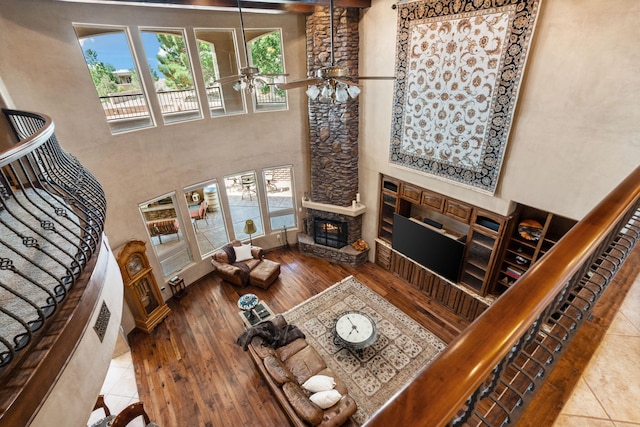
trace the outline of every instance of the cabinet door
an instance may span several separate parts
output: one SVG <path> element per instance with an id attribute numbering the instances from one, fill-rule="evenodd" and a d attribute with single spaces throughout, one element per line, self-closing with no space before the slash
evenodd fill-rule
<path id="1" fill-rule="evenodd" d="M 380 266 L 386 270 L 389 270 L 391 266 L 391 251 L 392 253 L 391 247 L 379 241 L 376 241 L 376 247 L 375 260 L 376 264 Z"/>
<path id="2" fill-rule="evenodd" d="M 432 209 L 439 212 L 443 212 L 445 202 L 445 198 L 442 195 L 428 191 L 424 190 L 422 194 L 421 204 L 424 206 Z"/>
<path id="3" fill-rule="evenodd" d="M 388 242 L 392 242 L 393 222 L 393 218 L 394 212 L 396 212 L 397 196 L 385 192 L 381 192 L 380 209 L 379 230 L 378 234 L 380 238 Z"/>
<path id="4" fill-rule="evenodd" d="M 397 212 L 398 198 L 398 193 L 400 186 L 399 182 L 396 180 L 382 175 L 381 182 L 380 203 L 379 224 L 378 237 L 383 240 L 390 243 L 392 241 L 393 223 L 393 216 L 394 212 Z"/>
<path id="5" fill-rule="evenodd" d="M 496 268 L 496 262 L 499 258 L 498 252 L 502 242 L 504 230 L 508 228 L 510 218 L 506 218 L 499 215 L 476 209 L 472 217 L 467 243 L 466 252 L 460 282 L 483 296 L 488 293 L 490 284 L 495 276 Z"/>
<path id="6" fill-rule="evenodd" d="M 446 215 L 464 223 L 469 223 L 471 216 L 472 211 L 472 207 L 463 203 L 453 200 L 447 199 L 445 205 L 445 215 Z"/>
<path id="7" fill-rule="evenodd" d="M 460 280 L 463 284 L 477 292 L 482 293 L 484 283 L 488 275 L 491 264 L 491 259 L 494 248 L 496 244 L 496 238 L 485 234 L 473 228 L 470 232 L 471 234 L 467 246 L 466 254 L 463 269 Z"/>
<path id="8" fill-rule="evenodd" d="M 405 199 L 415 203 L 420 203 L 422 192 L 422 188 L 417 187 L 410 184 L 404 183 L 402 185 L 402 197 Z"/>

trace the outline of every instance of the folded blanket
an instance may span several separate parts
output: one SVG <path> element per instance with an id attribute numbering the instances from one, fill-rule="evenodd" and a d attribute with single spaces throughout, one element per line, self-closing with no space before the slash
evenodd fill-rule
<path id="1" fill-rule="evenodd" d="M 232 244 L 226 244 L 221 248 L 226 254 L 228 258 L 228 263 L 231 264 L 235 263 L 236 259 L 235 249 L 234 251 Z"/>
<path id="2" fill-rule="evenodd" d="M 294 325 L 286 325 L 282 327 L 278 327 L 270 321 L 265 321 L 254 326 L 248 329 L 239 336 L 236 341 L 236 344 L 242 347 L 244 351 L 248 351 L 248 346 L 254 336 L 262 337 L 264 341 L 272 347 L 277 348 L 285 345 L 299 338 L 305 338 L 304 334 L 299 328 Z"/>
<path id="3" fill-rule="evenodd" d="M 234 262 L 233 265 L 234 266 L 240 269 L 241 282 L 244 284 L 248 283 L 249 280 L 250 270 L 249 266 L 246 263 L 242 262 Z"/>

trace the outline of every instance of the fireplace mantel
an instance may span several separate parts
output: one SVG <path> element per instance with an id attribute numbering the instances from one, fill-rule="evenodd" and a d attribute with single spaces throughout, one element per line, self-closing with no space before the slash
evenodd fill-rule
<path id="1" fill-rule="evenodd" d="M 366 210 L 366 206 L 362 204 L 358 203 L 355 208 L 351 206 L 346 207 L 309 201 L 302 200 L 302 206 L 309 209 L 313 209 L 321 211 L 330 212 L 347 216 L 356 217 L 363 214 Z"/>

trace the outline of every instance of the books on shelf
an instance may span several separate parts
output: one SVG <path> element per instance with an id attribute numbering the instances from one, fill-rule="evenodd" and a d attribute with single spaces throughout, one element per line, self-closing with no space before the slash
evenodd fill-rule
<path id="1" fill-rule="evenodd" d="M 505 272 L 506 275 L 515 279 L 517 279 L 521 277 L 524 272 L 516 268 L 512 267 L 507 267 L 506 271 Z"/>

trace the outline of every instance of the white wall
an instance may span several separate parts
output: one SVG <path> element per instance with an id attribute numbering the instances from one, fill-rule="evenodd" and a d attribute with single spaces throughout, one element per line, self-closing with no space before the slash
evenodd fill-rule
<path id="1" fill-rule="evenodd" d="M 65 426 L 80 426 L 86 424 L 107 373 L 118 338 L 123 304 L 123 289 L 122 279 L 118 265 L 113 254 L 108 252 L 108 264 L 101 295 L 97 300 L 90 320 L 77 346 L 64 370 L 60 374 L 55 386 L 34 417 L 30 427 Z M 107 306 L 110 312 L 108 324 L 101 342 L 93 328 L 99 315 L 103 301 Z M 104 236 L 105 245 L 109 242 Z"/>
<path id="2" fill-rule="evenodd" d="M 289 94 L 290 110 L 243 114 L 212 119 L 207 116 L 200 120 L 163 126 L 158 116 L 158 127 L 112 136 L 107 124 L 72 25 L 74 23 L 130 26 L 133 32 L 138 26 L 163 27 L 181 27 L 192 33 L 194 28 L 235 28 L 239 32 L 239 15 L 235 12 L 214 12 L 205 10 L 86 4 L 39 0 L 6 0 L 0 8 L 0 75 L 15 108 L 43 113 L 52 117 L 56 125 L 56 134 L 62 146 L 78 158 L 100 181 L 106 193 L 108 206 L 106 229 L 114 249 L 132 239 L 149 240 L 138 209 L 138 204 L 171 191 L 181 194 L 184 187 L 215 178 L 220 182 L 226 174 L 283 165 L 294 165 L 298 201 L 302 199 L 308 167 L 306 101 L 304 91 L 293 91 Z M 285 47 L 285 67 L 292 76 L 306 76 L 304 59 L 305 45 L 304 15 L 243 13 L 246 28 L 282 28 Z M 187 284 L 211 271 L 211 264 L 205 258 L 183 274 Z M 159 267 L 148 243 L 149 257 L 159 284 L 165 283 Z M 265 244 L 278 242 L 274 236 L 264 238 Z M 199 254 L 195 241 L 190 248 L 193 254 Z M 182 213 L 188 225 L 189 219 L 185 205 Z M 165 298 L 171 295 L 167 286 Z"/>
<path id="3" fill-rule="evenodd" d="M 380 172 L 417 184 L 502 214 L 508 214 L 512 200 L 577 219 L 583 216 L 618 183 L 640 164 L 640 50 L 637 45 L 640 38 L 640 3 L 636 0 L 571 0 L 553 1 L 543 0 L 530 52 L 498 189 L 493 197 L 389 164 L 388 158 L 393 92 L 393 83 L 388 81 L 365 81 L 361 100 L 360 188 L 364 203 L 377 210 L 378 176 Z M 397 10 L 392 10 L 393 0 L 372 0 L 372 7 L 362 13 L 360 75 L 394 75 Z M 365 240 L 372 241 L 375 237 L 377 212 L 369 211 L 365 217 Z"/>

